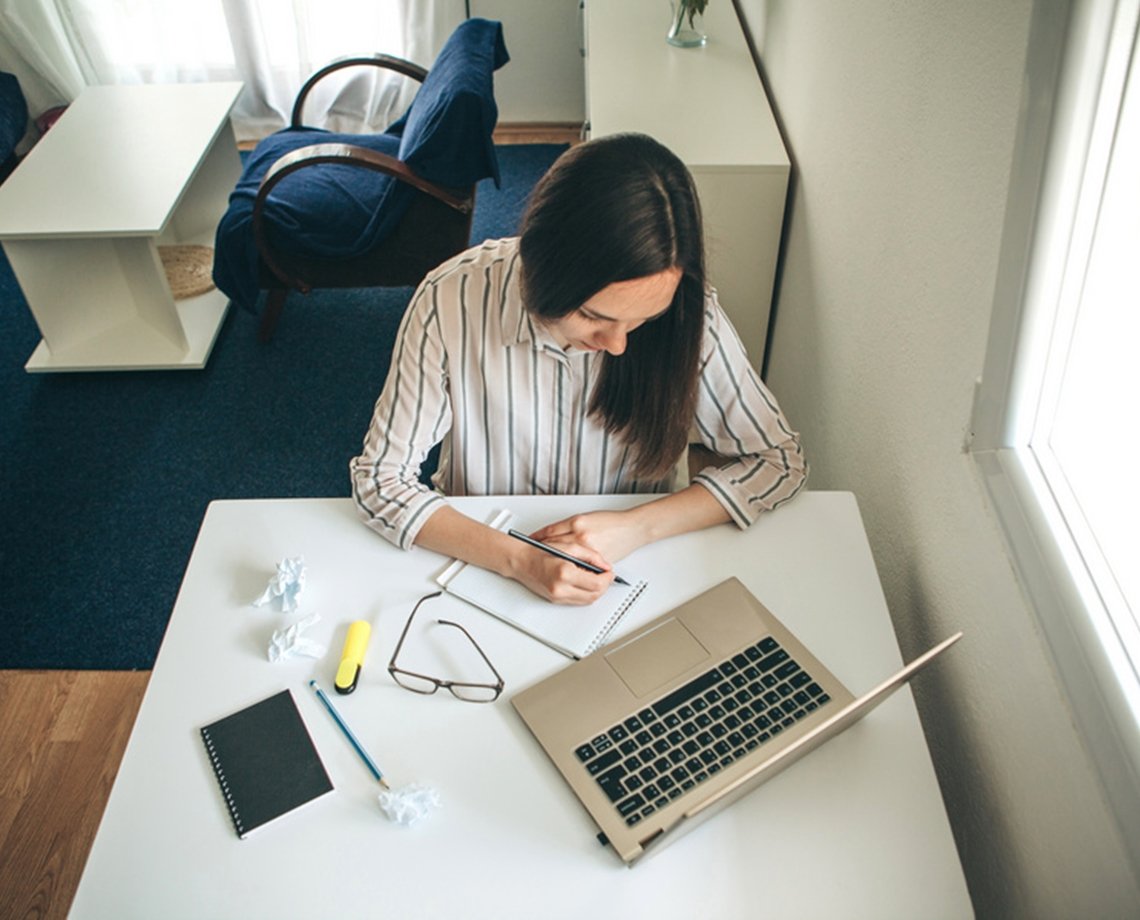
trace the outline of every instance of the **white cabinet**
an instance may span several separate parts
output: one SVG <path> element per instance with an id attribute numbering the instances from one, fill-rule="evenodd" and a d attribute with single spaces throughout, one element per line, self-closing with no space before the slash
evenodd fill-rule
<path id="1" fill-rule="evenodd" d="M 671 13 L 667 0 L 587 0 L 585 22 L 587 134 L 592 138 L 625 131 L 643 132 L 660 140 L 685 161 L 694 176 L 704 211 L 709 278 L 758 369 L 763 359 L 790 164 L 731 0 L 711 0 L 703 17 L 709 42 L 702 48 L 683 49 L 669 45 L 665 39 Z"/>

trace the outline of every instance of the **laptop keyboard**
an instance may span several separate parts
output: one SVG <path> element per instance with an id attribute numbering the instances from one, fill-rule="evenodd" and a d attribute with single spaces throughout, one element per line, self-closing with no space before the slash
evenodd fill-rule
<path id="1" fill-rule="evenodd" d="M 766 637 L 575 749 L 575 754 L 610 799 L 630 827 L 830 701 L 830 697 L 773 637 Z"/>

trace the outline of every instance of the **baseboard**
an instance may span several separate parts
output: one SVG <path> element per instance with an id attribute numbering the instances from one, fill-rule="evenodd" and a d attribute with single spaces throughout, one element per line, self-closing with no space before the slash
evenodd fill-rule
<path id="1" fill-rule="evenodd" d="M 579 122 L 499 122 L 494 133 L 494 142 L 500 144 L 566 143 L 572 145 L 581 142 L 583 125 Z"/>
<path id="2" fill-rule="evenodd" d="M 518 122 L 514 123 L 501 123 L 496 127 L 493 137 L 495 144 L 515 144 L 564 143 L 574 145 L 582 141 L 582 124 L 575 122 Z M 237 142 L 238 149 L 244 151 L 253 150 L 257 143 L 256 139 Z"/>

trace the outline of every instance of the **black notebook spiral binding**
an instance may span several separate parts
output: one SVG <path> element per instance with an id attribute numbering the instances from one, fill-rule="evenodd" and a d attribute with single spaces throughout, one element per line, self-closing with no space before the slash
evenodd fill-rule
<path id="1" fill-rule="evenodd" d="M 201 733 L 205 747 L 238 836 L 242 838 L 271 821 L 332 791 L 333 786 L 289 690 L 283 691 L 203 727 Z"/>

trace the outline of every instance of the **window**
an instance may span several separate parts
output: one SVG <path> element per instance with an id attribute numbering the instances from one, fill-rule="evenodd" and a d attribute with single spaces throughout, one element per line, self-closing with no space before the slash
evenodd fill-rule
<path id="1" fill-rule="evenodd" d="M 166 79 L 173 79 L 179 74 L 228 74 L 236 78 L 243 55 L 254 54 L 268 68 L 306 75 L 339 56 L 382 50 L 394 53 L 404 46 L 404 4 L 379 0 L 292 0 L 286 4 L 275 0 L 199 0 L 193 4 L 177 0 L 105 0 L 71 13 L 70 26 L 84 47 L 103 60 L 102 75 L 115 74 L 120 81 Z"/>
<path id="2" fill-rule="evenodd" d="M 1024 115 L 1019 131 L 988 350 L 974 415 L 971 447 L 1003 528 L 1027 597 L 1037 614 L 1135 865 L 1140 866 L 1140 567 L 1134 531 L 1140 512 L 1140 477 L 1135 468 L 1140 451 L 1140 255 L 1140 62 L 1136 61 L 1140 0 L 1081 0 L 1063 14 L 1050 4 L 1037 4 L 1030 34 Z"/>
<path id="3" fill-rule="evenodd" d="M 0 3 L 0 28 L 33 69 L 50 83 L 52 92 L 74 98 L 85 86 L 109 83 L 150 83 L 240 80 L 246 84 L 233 113 L 239 141 L 258 139 L 288 123 L 296 94 L 309 75 L 336 58 L 382 52 L 429 65 L 459 18 L 454 0 L 426 4 L 407 0 L 120 0 L 65 2 L 58 0 L 23 0 L 19 3 Z M 382 131 L 407 108 L 418 86 L 413 80 L 374 68 L 350 68 L 321 81 L 310 97 L 309 113 L 322 113 L 323 118 L 309 123 L 336 131 Z"/>

